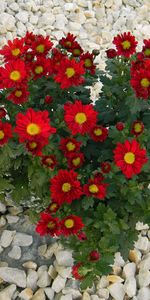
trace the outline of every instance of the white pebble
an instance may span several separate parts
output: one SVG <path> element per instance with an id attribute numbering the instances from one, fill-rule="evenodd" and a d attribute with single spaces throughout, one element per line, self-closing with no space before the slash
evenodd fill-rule
<path id="1" fill-rule="evenodd" d="M 21 248 L 18 246 L 13 246 L 11 250 L 8 254 L 9 257 L 15 259 L 15 260 L 19 260 L 21 257 Z"/>
<path id="2" fill-rule="evenodd" d="M 8 247 L 11 243 L 16 233 L 16 231 L 14 231 L 4 230 L 2 233 L 0 241 L 0 245 L 5 248 Z"/>

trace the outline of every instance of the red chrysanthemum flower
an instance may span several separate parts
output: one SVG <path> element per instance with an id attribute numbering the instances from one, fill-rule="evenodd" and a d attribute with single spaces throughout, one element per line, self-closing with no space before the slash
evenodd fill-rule
<path id="1" fill-rule="evenodd" d="M 45 104 L 50 104 L 54 101 L 53 100 L 52 96 L 48 95 L 46 95 L 44 101 Z"/>
<path id="2" fill-rule="evenodd" d="M 60 227 L 58 218 L 55 218 L 51 216 L 51 215 L 46 212 L 42 212 L 40 215 L 40 219 L 36 227 L 36 232 L 38 232 L 41 236 L 46 235 L 48 234 L 52 236 L 56 236 L 60 235 Z"/>
<path id="3" fill-rule="evenodd" d="M 62 235 L 66 236 L 73 235 L 77 234 L 84 226 L 84 225 L 81 218 L 77 216 L 73 215 L 70 215 L 66 217 L 60 221 L 60 226 Z"/>
<path id="4" fill-rule="evenodd" d="M 118 143 L 117 146 L 114 151 L 114 160 L 116 164 L 121 170 L 124 175 L 128 178 L 131 178 L 132 176 L 140 173 L 142 168 L 145 163 L 147 163 L 148 159 L 146 156 L 146 151 L 145 149 L 141 149 L 140 144 L 135 140 L 130 141 L 126 140 L 125 143 L 121 144 L 122 143 Z"/>
<path id="5" fill-rule="evenodd" d="M 31 47 L 33 51 L 33 53 L 37 55 L 46 56 L 51 48 L 52 48 L 53 44 L 53 43 L 50 41 L 49 36 L 44 37 L 41 35 L 36 35 L 35 40 L 32 42 Z"/>
<path id="6" fill-rule="evenodd" d="M 15 104 L 20 104 L 24 103 L 28 101 L 28 97 L 30 93 L 29 92 L 27 89 L 28 88 L 27 85 L 23 85 L 22 87 L 15 88 L 13 91 L 8 94 L 7 99 L 8 100 L 14 103 Z"/>
<path id="7" fill-rule="evenodd" d="M 118 131 L 122 131 L 124 128 L 124 123 L 121 122 L 117 122 L 116 124 L 116 128 Z"/>
<path id="8" fill-rule="evenodd" d="M 108 135 L 108 129 L 102 126 L 98 125 L 97 125 L 93 127 L 90 132 L 90 135 L 93 140 L 97 142 L 104 142 L 106 139 Z"/>
<path id="9" fill-rule="evenodd" d="M 117 51 L 116 50 L 112 48 L 113 49 L 110 49 L 106 50 L 106 52 L 107 58 L 111 59 L 117 56 Z"/>
<path id="10" fill-rule="evenodd" d="M 26 45 L 31 46 L 32 44 L 35 40 L 37 36 L 38 35 L 36 35 L 31 32 L 28 32 L 27 30 L 25 37 L 24 36 L 24 41 Z"/>
<path id="11" fill-rule="evenodd" d="M 117 55 L 119 55 L 124 56 L 128 58 L 133 54 L 135 53 L 137 44 L 137 41 L 136 41 L 134 36 L 129 32 L 125 33 L 119 35 L 119 33 L 115 38 L 114 36 L 113 44 L 115 44 L 117 49 Z"/>
<path id="12" fill-rule="evenodd" d="M 63 89 L 68 88 L 72 86 L 77 86 L 83 83 L 84 82 L 84 78 L 85 77 L 81 76 L 85 74 L 85 70 L 83 66 L 83 62 L 78 62 L 75 60 L 74 59 L 70 60 L 66 58 L 64 59 L 63 59 L 57 67 L 57 73 L 54 79 L 56 82 L 60 83 L 60 87 Z"/>
<path id="13" fill-rule="evenodd" d="M 20 86 L 20 84 L 24 84 L 27 79 L 27 76 L 26 67 L 24 62 L 20 60 L 15 60 L 17 61 L 12 61 L 8 63 L 5 64 L 5 67 L 0 67 L 0 75 L 1 79 L 0 88 L 14 88 L 14 86 Z"/>
<path id="14" fill-rule="evenodd" d="M 69 50 L 68 48 L 69 53 L 70 51 L 74 57 L 80 57 L 80 56 L 83 52 L 83 50 L 78 42 L 75 41 L 73 44 L 71 49 Z"/>
<path id="15" fill-rule="evenodd" d="M 140 98 L 147 99 L 150 95 L 150 70 L 140 68 L 138 71 L 132 72 L 132 76 L 130 82 L 131 85 L 134 90 L 137 97 L 142 97 Z"/>
<path id="16" fill-rule="evenodd" d="M 95 262 L 99 260 L 100 258 L 100 253 L 96 250 L 94 250 L 90 252 L 89 255 L 89 260 L 93 262 Z"/>
<path id="17" fill-rule="evenodd" d="M 50 186 L 51 196 L 54 201 L 60 205 L 64 203 L 64 202 L 71 203 L 73 200 L 78 199 L 79 199 L 82 194 L 82 191 L 80 183 L 77 179 L 77 175 L 79 175 L 72 170 L 68 171 L 59 169 L 58 174 L 53 177 L 50 181 Z"/>
<path id="18" fill-rule="evenodd" d="M 68 138 L 62 138 L 60 141 L 60 148 L 64 153 L 67 156 L 72 153 L 76 152 L 80 150 L 81 142 L 79 142 L 75 139 L 70 137 Z"/>
<path id="19" fill-rule="evenodd" d="M 104 174 L 106 174 L 110 172 L 111 170 L 111 164 L 108 162 L 102 162 L 101 165 L 101 169 Z"/>
<path id="20" fill-rule="evenodd" d="M 17 38 L 13 40 L 14 41 L 9 40 L 7 45 L 6 45 L 0 50 L 0 54 L 4 56 L 5 63 L 6 62 L 14 60 L 19 59 L 20 59 L 20 57 L 24 54 L 27 49 L 27 48 L 24 44 L 24 38 L 19 39 Z"/>
<path id="21" fill-rule="evenodd" d="M 3 123 L 0 119 L 0 146 L 2 146 L 8 142 L 9 138 L 13 137 L 12 136 L 12 128 L 11 124 L 10 124 L 7 122 Z"/>
<path id="22" fill-rule="evenodd" d="M 71 169 L 75 169 L 80 168 L 84 161 L 84 154 L 82 153 L 74 153 L 76 152 L 69 154 L 68 159 L 68 164 Z"/>
<path id="23" fill-rule="evenodd" d="M 37 140 L 42 141 L 47 140 L 50 136 L 52 134 L 56 132 L 56 128 L 51 127 L 50 122 L 50 120 L 48 116 L 49 112 L 45 110 L 43 111 L 36 111 L 31 108 L 29 108 L 26 112 L 25 114 L 19 113 L 17 114 L 16 119 L 16 126 L 14 131 L 19 135 L 19 142 L 24 142 L 28 140 L 31 141 L 34 139 L 34 141 Z"/>
<path id="24" fill-rule="evenodd" d="M 62 60 L 65 60 L 63 59 L 68 57 L 63 53 L 61 53 L 59 49 L 55 48 L 53 48 L 52 51 L 51 65 L 53 69 L 53 73 L 56 74 L 58 72 L 58 68 Z"/>
<path id="25" fill-rule="evenodd" d="M 68 50 L 72 49 L 73 46 L 76 38 L 77 37 L 72 34 L 68 33 L 66 37 L 61 39 L 59 42 L 60 45 L 64 48 Z"/>
<path id="26" fill-rule="evenodd" d="M 103 200 L 105 198 L 106 194 L 106 190 L 107 184 L 105 183 L 100 182 L 96 179 L 89 179 L 88 184 L 86 184 L 83 186 L 83 190 L 84 194 L 88 196 L 92 196 L 101 200 Z"/>
<path id="27" fill-rule="evenodd" d="M 145 38 L 143 42 L 144 42 L 144 45 L 142 49 L 142 53 L 143 53 L 145 57 L 150 58 L 150 39 L 146 40 Z"/>
<path id="28" fill-rule="evenodd" d="M 81 62 L 82 60 L 84 64 L 83 65 L 86 70 L 89 70 L 92 75 L 96 74 L 95 73 L 96 66 L 94 65 L 93 60 L 94 62 L 94 58 L 93 54 L 89 53 L 90 52 L 85 52 L 87 53 L 82 54 L 80 58 Z"/>
<path id="29" fill-rule="evenodd" d="M 27 142 L 26 145 L 26 149 L 30 152 L 31 152 L 33 156 L 42 156 L 42 151 L 44 146 L 48 144 L 49 141 L 45 139 L 43 140 L 45 141 L 41 140 L 43 141 L 32 140 Z"/>
<path id="30" fill-rule="evenodd" d="M 144 124 L 140 121 L 136 120 L 138 121 L 134 121 L 132 125 L 131 133 L 135 135 L 136 136 L 140 135 L 144 130 Z"/>
<path id="31" fill-rule="evenodd" d="M 45 156 L 42 156 L 42 164 L 49 168 L 49 169 L 53 170 L 57 163 L 56 158 L 56 156 L 54 155 L 49 155 Z"/>
<path id="32" fill-rule="evenodd" d="M 7 113 L 6 114 L 6 110 L 2 107 L 0 107 L 0 119 L 5 117 Z"/>
<path id="33" fill-rule="evenodd" d="M 48 75 L 52 73 L 51 64 L 51 60 L 43 57 L 39 57 L 38 59 L 30 64 L 31 70 L 32 70 L 33 80 L 37 80 L 36 79 L 41 77 L 44 76 Z"/>
<path id="34" fill-rule="evenodd" d="M 79 133 L 83 135 L 89 132 L 95 125 L 97 121 L 97 118 L 98 112 L 93 109 L 93 105 L 92 104 L 84 105 L 80 100 L 76 100 L 75 103 L 66 103 L 64 106 L 65 116 L 64 114 L 64 119 L 72 133 L 74 135 Z"/>
<path id="35" fill-rule="evenodd" d="M 47 207 L 46 212 L 47 212 L 51 214 L 53 214 L 57 212 L 60 207 L 58 204 L 59 203 L 53 202 Z"/>
<path id="36" fill-rule="evenodd" d="M 76 264 L 72 267 L 72 273 L 73 277 L 77 280 L 83 280 L 85 276 L 81 275 L 80 272 L 80 267 L 84 266 L 82 265 L 84 264 L 80 262 Z"/>
<path id="37" fill-rule="evenodd" d="M 97 180 L 95 181 L 100 182 L 104 180 L 104 177 L 102 173 L 100 172 L 96 172 L 94 175 L 94 180 Z"/>

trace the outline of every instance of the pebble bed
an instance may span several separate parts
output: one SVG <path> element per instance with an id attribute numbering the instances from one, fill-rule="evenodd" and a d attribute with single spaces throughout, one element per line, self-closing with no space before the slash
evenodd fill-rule
<path id="1" fill-rule="evenodd" d="M 114 260 L 114 264 L 110 275 L 97 278 L 97 282 L 93 283 L 93 287 L 83 292 L 80 290 L 78 281 L 74 280 L 71 275 L 71 270 L 73 263 L 72 252 L 64 249 L 57 239 L 55 240 L 48 237 L 41 238 L 35 233 L 34 229 L 22 207 L 15 207 L 13 203 L 8 198 L 4 204 L 0 202 L 0 300 L 71 300 L 75 299 L 92 300 L 150 300 L 150 230 L 148 224 L 137 223 L 136 228 L 139 232 L 139 238 L 134 244 L 133 248 L 129 253 L 128 259 L 125 263 L 120 253 L 116 253 Z M 0 0 L 0 47 L 7 43 L 7 40 L 24 35 L 27 30 L 44 36 L 49 35 L 54 43 L 67 33 L 70 32 L 76 35 L 78 40 L 84 49 L 90 51 L 94 49 L 100 50 L 100 54 L 96 57 L 98 67 L 102 69 L 105 67 L 105 50 L 112 47 L 111 41 L 115 35 L 121 32 L 130 31 L 135 35 L 140 47 L 144 38 L 150 38 L 150 0 L 144 0 L 36 0 L 8 0 L 6 1 Z M 97 83 L 92 91 L 91 98 L 95 99 L 99 92 L 101 87 L 101 83 Z"/>

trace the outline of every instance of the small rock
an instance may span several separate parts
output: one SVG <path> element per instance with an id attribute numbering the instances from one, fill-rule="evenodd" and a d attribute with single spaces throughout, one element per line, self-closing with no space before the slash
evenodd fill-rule
<path id="1" fill-rule="evenodd" d="M 48 273 L 52 279 L 55 279 L 57 275 L 57 272 L 53 265 L 51 265 L 48 270 Z"/>
<path id="2" fill-rule="evenodd" d="M 83 300 L 91 300 L 91 298 L 89 294 L 85 291 L 83 294 L 82 299 Z"/>
<path id="3" fill-rule="evenodd" d="M 33 242 L 33 237 L 30 235 L 29 235 L 22 233 L 17 232 L 13 241 L 13 245 L 24 247 L 25 246 L 30 246 Z"/>
<path id="4" fill-rule="evenodd" d="M 74 3 L 66 3 L 64 6 L 64 10 L 68 11 L 72 11 L 76 8 L 75 7 Z"/>
<path id="5" fill-rule="evenodd" d="M 30 300 L 33 296 L 33 292 L 31 288 L 27 288 L 23 290 L 18 296 L 23 300 Z"/>
<path id="6" fill-rule="evenodd" d="M 16 233 L 16 231 L 14 231 L 4 230 L 2 233 L 0 241 L 1 246 L 5 248 L 9 246 L 11 243 Z"/>
<path id="7" fill-rule="evenodd" d="M 48 271 L 44 271 L 40 276 L 38 282 L 37 280 L 37 285 L 42 288 L 44 288 L 50 285 L 51 281 L 51 279 L 48 273 L 46 272 Z"/>
<path id="8" fill-rule="evenodd" d="M 109 293 L 108 289 L 99 289 L 97 292 L 97 293 L 101 298 L 108 299 L 109 297 Z"/>
<path id="9" fill-rule="evenodd" d="M 41 276 L 43 272 L 48 270 L 48 266 L 47 265 L 43 265 L 39 267 L 37 271 L 38 276 L 40 277 Z"/>
<path id="10" fill-rule="evenodd" d="M 50 288 L 45 288 L 44 291 L 49 300 L 52 300 L 54 297 L 54 290 L 53 289 L 49 287 Z"/>
<path id="11" fill-rule="evenodd" d="M 91 300 L 99 300 L 99 297 L 96 295 L 91 295 Z"/>
<path id="12" fill-rule="evenodd" d="M 144 270 L 142 269 L 149 270 L 150 268 L 150 253 L 146 254 L 148 255 L 143 256 L 142 261 L 139 263 L 138 268 Z"/>
<path id="13" fill-rule="evenodd" d="M 8 267 L 8 263 L 3 261 L 0 261 L 0 267 Z"/>
<path id="14" fill-rule="evenodd" d="M 45 300 L 46 299 L 43 289 L 40 289 L 33 295 L 32 300 Z"/>
<path id="15" fill-rule="evenodd" d="M 115 253 L 114 262 L 115 267 L 116 266 L 123 267 L 125 264 L 125 262 L 120 253 L 121 252 L 117 252 Z"/>
<path id="16" fill-rule="evenodd" d="M 136 225 L 136 227 L 135 227 L 137 231 L 148 230 L 149 228 L 148 224 L 143 224 L 143 222 L 137 222 Z"/>
<path id="17" fill-rule="evenodd" d="M 37 268 L 37 264 L 36 263 L 31 261 L 28 261 L 24 263 L 23 266 L 24 268 L 29 269 L 36 270 Z"/>
<path id="18" fill-rule="evenodd" d="M 136 264 L 141 261 L 141 256 L 142 256 L 141 252 L 137 249 L 133 249 L 135 250 L 130 250 L 129 252 L 129 256 L 128 257 L 130 261 L 135 263 Z"/>
<path id="19" fill-rule="evenodd" d="M 123 279 L 119 276 L 115 275 L 108 275 L 107 277 L 108 281 L 112 283 L 118 282 L 122 282 L 125 280 Z"/>
<path id="20" fill-rule="evenodd" d="M 87 2 L 89 1 L 83 0 L 77 0 L 77 4 L 82 7 L 84 7 L 82 8 L 88 7 L 88 3 Z"/>
<path id="21" fill-rule="evenodd" d="M 129 297 L 132 297 L 136 295 L 136 281 L 134 277 L 131 277 L 127 278 L 124 284 L 124 289 L 126 293 Z"/>
<path id="22" fill-rule="evenodd" d="M 72 300 L 73 299 L 71 294 L 66 294 L 68 295 L 64 295 L 60 297 L 60 300 Z"/>
<path id="23" fill-rule="evenodd" d="M 58 293 L 65 287 L 66 279 L 67 278 L 63 278 L 59 275 L 57 275 L 57 276 L 54 280 L 52 285 L 52 289 L 57 293 Z"/>
<path id="24" fill-rule="evenodd" d="M 72 253 L 68 251 L 60 251 L 55 254 L 57 262 L 58 262 L 58 265 L 69 267 L 73 266 L 73 260 L 74 262 L 72 255 Z"/>
<path id="25" fill-rule="evenodd" d="M 1 213 L 5 213 L 6 209 L 6 208 L 5 204 L 0 201 L 0 211 Z"/>
<path id="26" fill-rule="evenodd" d="M 34 292 L 37 288 L 37 284 L 38 276 L 37 272 L 31 269 L 28 270 L 27 281 L 27 287 L 32 289 Z"/>
<path id="27" fill-rule="evenodd" d="M 38 247 L 38 253 L 41 257 L 45 255 L 47 248 L 47 244 L 45 244 Z"/>
<path id="28" fill-rule="evenodd" d="M 15 15 L 16 18 L 23 23 L 24 23 L 24 24 L 28 22 L 28 13 L 25 11 L 21 11 Z"/>
<path id="29" fill-rule="evenodd" d="M 34 15 L 32 15 L 30 19 L 30 23 L 34 25 L 36 25 L 38 22 L 38 16 Z"/>
<path id="30" fill-rule="evenodd" d="M 0 220 L 0 228 L 6 225 L 6 220 L 3 215 L 2 217 L 1 215 Z"/>
<path id="31" fill-rule="evenodd" d="M 2 267 L 0 267 L 0 278 L 2 278 L 5 282 L 12 283 L 13 283 L 20 287 L 25 288 L 26 286 L 26 276 L 25 272 L 16 268 Z"/>
<path id="32" fill-rule="evenodd" d="M 128 263 L 124 266 L 123 270 L 123 274 L 124 278 L 133 277 L 134 277 L 136 270 L 136 264 L 134 263 Z"/>
<path id="33" fill-rule="evenodd" d="M 16 260 L 20 259 L 21 255 L 21 248 L 17 246 L 13 246 L 11 250 L 8 254 L 8 256 Z"/>
<path id="34" fill-rule="evenodd" d="M 119 282 L 115 283 L 114 283 L 109 286 L 108 289 L 112 297 L 116 299 L 114 300 L 123 300 L 124 298 L 125 293 L 123 284 Z"/>
<path id="35" fill-rule="evenodd" d="M 9 224 L 13 224 L 18 222 L 19 218 L 18 216 L 6 215 L 6 218 Z"/>
<path id="36" fill-rule="evenodd" d="M 102 276 L 99 281 L 97 285 L 97 289 L 104 288 L 108 287 L 109 286 L 109 282 L 107 278 L 107 276 Z"/>
<path id="37" fill-rule="evenodd" d="M 73 30 L 78 31 L 81 29 L 81 24 L 76 22 L 69 22 L 69 30 L 71 31 L 75 31 Z"/>
<path id="38" fill-rule="evenodd" d="M 149 238 L 140 236 L 137 242 L 135 242 L 135 248 L 136 248 L 142 251 L 146 251 L 148 249 L 149 243 L 148 239 Z"/>
<path id="39" fill-rule="evenodd" d="M 150 271 L 146 270 L 140 270 L 139 274 L 137 275 L 137 279 L 138 283 L 141 288 L 143 287 L 147 287 L 150 283 Z"/>
<path id="40" fill-rule="evenodd" d="M 4 247 L 0 246 L 0 253 L 2 253 L 4 249 L 2 248 Z"/>
<path id="41" fill-rule="evenodd" d="M 2 25 L 4 25 L 6 29 L 6 30 L 10 31 L 14 31 L 16 29 L 15 24 L 16 20 L 15 20 L 14 16 L 13 16 L 9 14 L 4 12 L 5 13 L 1 13 L 1 21 Z"/>
<path id="42" fill-rule="evenodd" d="M 65 287 L 62 291 L 62 293 L 66 295 L 67 294 L 71 294 L 73 299 L 80 299 L 82 295 L 81 294 L 79 290 L 78 289 L 74 289 L 69 287 Z"/>
<path id="43" fill-rule="evenodd" d="M 23 212 L 23 208 L 20 206 L 15 207 L 17 206 L 11 206 L 13 207 L 9 207 L 8 210 L 9 211 L 11 215 L 17 215 L 22 212 Z M 19 26 L 20 24 L 19 22 L 19 24 L 17 23 Z M 18 29 L 18 26 L 17 27 Z"/>
<path id="44" fill-rule="evenodd" d="M 15 293 L 16 289 L 16 285 L 14 284 L 11 285 L 4 289 L 0 291 L 0 300 L 11 300 L 14 293 Z"/>
<path id="45" fill-rule="evenodd" d="M 63 277 L 64 278 L 69 278 L 71 275 L 72 267 L 66 267 L 59 265 L 58 265 L 57 261 L 54 261 L 54 264 L 55 268 L 59 275 Z"/>
<path id="46" fill-rule="evenodd" d="M 141 288 L 138 292 L 137 296 L 137 300 L 149 300 L 150 298 L 150 291 L 149 287 L 145 287 Z"/>
<path id="47" fill-rule="evenodd" d="M 16 12 L 20 11 L 19 10 L 19 5 L 15 2 L 9 5 L 9 7 L 10 9 Z"/>

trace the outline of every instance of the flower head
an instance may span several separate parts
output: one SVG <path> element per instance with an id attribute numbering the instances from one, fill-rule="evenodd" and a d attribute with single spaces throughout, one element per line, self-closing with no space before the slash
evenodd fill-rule
<path id="1" fill-rule="evenodd" d="M 130 141 L 126 140 L 125 143 L 121 144 L 122 143 L 118 143 L 117 146 L 114 151 L 114 160 L 116 164 L 121 170 L 124 175 L 128 178 L 130 178 L 134 176 L 135 175 L 140 173 L 142 168 L 145 163 L 147 163 L 148 159 L 146 156 L 146 150 L 141 148 L 139 143 L 135 140 Z"/>
<path id="2" fill-rule="evenodd" d="M 15 60 L 20 59 L 22 55 L 26 52 L 27 48 L 24 44 L 24 38 L 19 39 L 17 38 L 12 41 L 10 39 L 7 44 L 8 45 L 6 45 L 0 50 L 0 54 L 4 56 L 5 62 L 7 62 Z"/>
<path id="3" fill-rule="evenodd" d="M 78 233 L 84 226 L 84 225 L 81 218 L 77 216 L 74 215 L 70 215 L 66 217 L 62 220 L 60 222 L 61 231 L 64 236 L 74 235 Z"/>
<path id="4" fill-rule="evenodd" d="M 62 138 L 60 141 L 60 148 L 64 153 L 67 156 L 71 154 L 72 153 L 76 152 L 80 150 L 81 142 L 79 142 L 75 139 L 71 137 L 67 137 L 69 138 Z"/>
<path id="5" fill-rule="evenodd" d="M 17 87 L 12 91 L 8 94 L 7 99 L 8 100 L 15 104 L 22 104 L 28 101 L 28 97 L 30 93 L 29 92 L 27 89 L 28 88 L 27 85 L 22 85 L 24 86 L 21 86 L 17 88 Z"/>
<path id="6" fill-rule="evenodd" d="M 100 258 L 100 253 L 96 250 L 94 250 L 90 252 L 89 255 L 89 260 L 93 262 L 95 262 L 99 260 Z"/>
<path id="7" fill-rule="evenodd" d="M 97 142 L 104 142 L 106 139 L 108 135 L 108 129 L 100 125 L 97 125 L 93 127 L 90 132 L 90 135 L 93 140 Z"/>
<path id="8" fill-rule="evenodd" d="M 83 191 L 85 195 L 89 196 L 93 196 L 95 198 L 102 200 L 105 198 L 106 194 L 106 190 L 107 184 L 105 183 L 100 182 L 99 180 L 95 178 L 96 179 L 89 179 L 88 184 L 85 184 L 83 188 Z"/>
<path id="9" fill-rule="evenodd" d="M 75 103 L 67 103 L 64 105 L 64 109 L 65 113 L 64 118 L 65 121 L 72 133 L 74 135 L 79 133 L 83 135 L 89 132 L 95 125 L 97 121 L 97 114 L 98 114 L 94 109 L 92 104 L 87 105 L 81 104 L 83 103 L 79 100 L 76 100 Z"/>
<path id="10" fill-rule="evenodd" d="M 10 124 L 7 122 L 3 123 L 0 119 L 0 146 L 2 146 L 8 142 L 9 138 L 13 137 L 12 136 L 12 128 L 11 124 Z"/>
<path id="11" fill-rule="evenodd" d="M 48 168 L 52 170 L 53 170 L 57 163 L 55 155 L 48 155 L 46 156 L 42 156 L 42 161 L 41 159 L 42 164 L 46 166 Z"/>
<path id="12" fill-rule="evenodd" d="M 0 74 L 2 82 L 0 84 L 0 88 L 13 88 L 17 86 L 17 87 L 26 82 L 28 74 L 27 76 L 27 74 L 26 67 L 24 62 L 20 60 L 14 60 L 16 61 L 11 61 L 5 64 L 5 67 L 0 67 Z"/>
<path id="13" fill-rule="evenodd" d="M 136 120 L 138 121 L 134 121 L 132 125 L 131 133 L 135 135 L 136 136 L 140 135 L 144 130 L 144 124 L 140 121 Z"/>
<path id="14" fill-rule="evenodd" d="M 68 159 L 68 164 L 71 169 L 76 169 L 81 167 L 83 163 L 84 159 L 84 154 L 82 153 L 74 153 L 76 152 L 69 154 Z"/>
<path id="15" fill-rule="evenodd" d="M 84 265 L 80 262 L 76 264 L 72 267 L 72 273 L 73 277 L 77 280 L 81 280 L 84 279 L 84 276 L 80 274 L 80 267 Z"/>
<path id="16" fill-rule="evenodd" d="M 129 32 L 125 33 L 119 35 L 119 34 L 114 38 L 113 43 L 114 44 L 116 45 L 117 51 L 117 55 L 121 55 L 126 57 L 128 58 L 133 54 L 135 53 L 137 44 L 137 41 L 136 41 L 134 36 Z"/>
<path id="17" fill-rule="evenodd" d="M 36 232 L 38 232 L 41 236 L 46 235 L 48 234 L 52 236 L 56 236 L 60 235 L 60 229 L 59 222 L 58 218 L 55 218 L 51 216 L 51 215 L 46 212 L 42 212 L 40 215 L 40 219 L 36 227 Z"/>
<path id="18" fill-rule="evenodd" d="M 93 54 L 89 53 L 90 52 L 85 52 L 87 53 L 82 54 L 80 58 L 81 62 L 82 60 L 84 64 L 84 67 L 87 71 L 88 69 L 93 76 L 95 73 L 96 65 L 94 65 L 94 58 Z"/>

